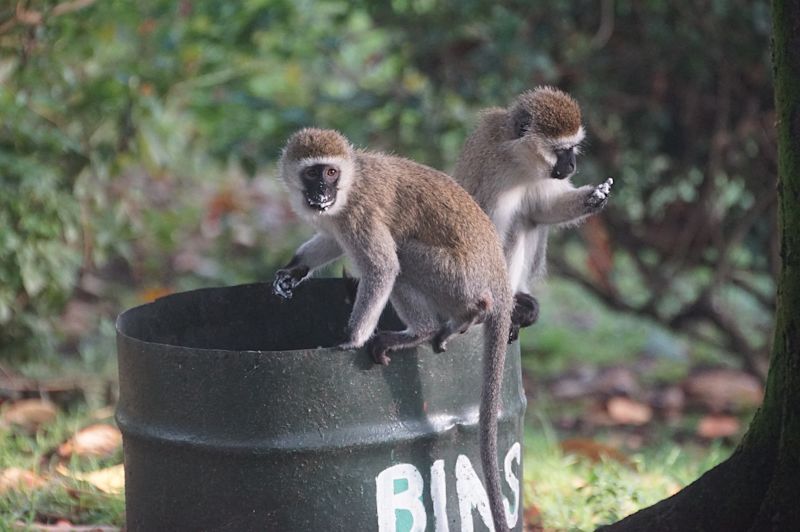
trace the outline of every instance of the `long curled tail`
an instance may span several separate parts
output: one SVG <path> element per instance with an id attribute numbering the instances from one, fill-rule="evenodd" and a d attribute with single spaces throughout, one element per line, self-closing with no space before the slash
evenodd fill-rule
<path id="1" fill-rule="evenodd" d="M 485 478 L 488 497 L 496 532 L 508 532 L 508 528 L 501 488 L 497 444 L 499 411 L 501 400 L 501 385 L 510 325 L 510 312 L 505 305 L 497 305 L 485 322 L 484 337 L 485 346 L 483 387 L 480 408 L 480 446 L 482 466 Z"/>

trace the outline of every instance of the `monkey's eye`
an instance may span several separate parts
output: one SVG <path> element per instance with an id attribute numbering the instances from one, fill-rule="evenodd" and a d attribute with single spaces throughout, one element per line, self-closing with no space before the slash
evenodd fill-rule
<path id="1" fill-rule="evenodd" d="M 339 171 L 336 167 L 329 166 L 324 169 L 323 174 L 323 178 L 327 183 L 331 184 L 335 183 L 338 179 Z"/>

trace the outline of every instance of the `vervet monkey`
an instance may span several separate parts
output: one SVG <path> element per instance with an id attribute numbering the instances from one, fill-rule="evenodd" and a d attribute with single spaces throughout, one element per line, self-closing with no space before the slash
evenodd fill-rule
<path id="1" fill-rule="evenodd" d="M 607 202 L 613 182 L 611 178 L 596 186 L 574 187 L 569 178 L 576 172 L 576 156 L 585 134 L 578 103 L 566 93 L 550 87 L 539 87 L 521 94 L 509 108 L 491 108 L 483 112 L 475 129 L 465 143 L 455 168 L 454 177 L 473 197 L 491 218 L 501 238 L 508 267 L 508 275 L 515 299 L 510 340 L 516 339 L 520 328 L 533 324 L 538 317 L 538 302 L 529 292 L 529 283 L 545 274 L 548 232 L 551 225 L 572 225 L 603 209 Z"/>
<path id="2" fill-rule="evenodd" d="M 461 187 L 445 174 L 403 158 L 354 149 L 347 139 L 336 131 L 308 128 L 291 135 L 282 153 L 279 171 L 288 189 L 294 210 L 319 231 L 298 249 L 290 262 L 277 272 L 273 285 L 275 293 L 287 299 L 309 273 L 345 253 L 361 275 L 348 328 L 349 337 L 339 348 L 353 349 L 365 346 L 376 363 L 389 364 L 388 352 L 432 341 L 437 351 L 445 349 L 447 339 L 476 323 L 483 323 L 485 350 L 480 416 L 480 447 L 491 510 L 497 531 L 508 530 L 501 492 L 497 452 L 497 421 L 503 368 L 513 300 L 506 273 L 502 247 L 490 219 Z M 375 331 L 381 313 L 389 299 L 406 328 L 402 331 Z"/>

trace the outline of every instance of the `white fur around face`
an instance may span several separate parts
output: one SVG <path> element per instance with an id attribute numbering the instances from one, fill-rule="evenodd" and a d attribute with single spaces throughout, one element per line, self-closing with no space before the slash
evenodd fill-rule
<path id="1" fill-rule="evenodd" d="M 557 161 L 556 150 L 574 147 L 579 154 L 579 145 L 585 137 L 585 131 L 582 125 L 575 134 L 552 139 L 539 137 L 534 134 L 530 134 L 523 138 L 513 141 L 512 151 L 520 160 L 520 166 L 524 168 L 541 168 L 541 175 L 529 176 L 527 178 L 550 178 L 550 171 Z"/>
<path id="2" fill-rule="evenodd" d="M 556 150 L 574 148 L 577 155 L 580 152 L 579 145 L 585 137 L 585 132 L 583 127 L 581 126 L 576 134 L 557 138 L 545 141 L 540 141 L 536 143 L 538 154 L 547 164 L 551 169 L 557 162 Z"/>
<path id="3" fill-rule="evenodd" d="M 313 223 L 322 217 L 335 215 L 343 209 L 346 204 L 348 195 L 354 181 L 355 167 L 353 159 L 348 157 L 331 156 L 327 157 L 310 157 L 295 161 L 281 160 L 279 171 L 282 179 L 287 187 L 290 195 L 290 203 L 297 214 Z M 302 172 L 307 168 L 318 164 L 335 165 L 340 169 L 340 175 L 337 187 L 337 195 L 334 204 L 325 211 L 318 211 L 308 206 L 305 199 L 305 190 L 301 176 Z"/>
<path id="4" fill-rule="evenodd" d="M 578 131 L 575 135 L 560 137 L 554 140 L 553 145 L 553 149 L 564 149 L 572 147 L 577 147 L 582 142 L 585 137 L 585 131 L 582 125 Z"/>

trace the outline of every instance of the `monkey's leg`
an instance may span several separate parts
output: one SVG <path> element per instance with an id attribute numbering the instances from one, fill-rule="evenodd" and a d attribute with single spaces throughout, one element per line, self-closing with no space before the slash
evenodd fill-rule
<path id="1" fill-rule="evenodd" d="M 431 331 L 424 334 L 420 334 L 406 330 L 407 331 L 379 331 L 371 338 L 367 344 L 367 349 L 376 364 L 387 365 L 390 361 L 389 352 L 418 346 L 430 340 L 434 333 Z"/>
<path id="2" fill-rule="evenodd" d="M 363 242 L 342 243 L 347 248 L 349 256 L 361 274 L 354 304 L 348 324 L 348 334 L 349 340 L 339 346 L 340 349 L 356 349 L 365 345 L 375 331 L 380 317 L 393 291 L 400 269 L 400 265 L 394 248 L 391 234 L 385 226 L 376 225 L 370 228 L 370 234 L 366 235 Z"/>
<path id="3" fill-rule="evenodd" d="M 446 351 L 447 345 L 447 341 L 455 335 L 465 333 L 471 326 L 485 321 L 492 306 L 492 300 L 491 295 L 487 292 L 480 297 L 474 306 L 470 307 L 466 314 L 461 319 L 450 319 L 438 332 L 433 340 L 433 348 L 434 352 L 439 353 Z"/>
<path id="4" fill-rule="evenodd" d="M 401 349 L 415 347 L 430 340 L 434 336 L 441 325 L 436 313 L 427 296 L 405 280 L 397 279 L 391 297 L 392 304 L 399 317 L 408 328 L 403 331 L 379 331 L 368 343 L 367 348 L 375 363 L 386 365 L 390 362 L 388 352 Z"/>

